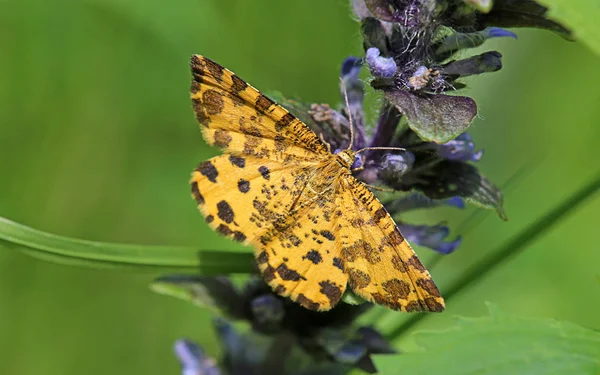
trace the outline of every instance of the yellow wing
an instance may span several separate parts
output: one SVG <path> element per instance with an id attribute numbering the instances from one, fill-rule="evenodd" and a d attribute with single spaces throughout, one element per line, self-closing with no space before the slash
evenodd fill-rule
<path id="1" fill-rule="evenodd" d="M 408 243 L 401 234 L 392 218 L 375 196 L 361 183 L 352 176 L 347 176 L 341 180 L 340 187 L 336 197 L 337 205 L 344 213 L 338 222 L 340 237 L 340 251 L 352 290 L 358 295 L 369 301 L 397 310 L 408 312 L 419 311 L 431 311 L 438 312 L 444 309 L 444 302 L 430 275 Z"/>
<path id="2" fill-rule="evenodd" d="M 266 158 L 288 163 L 294 160 L 319 160 L 329 154 L 327 147 L 310 128 L 287 111 L 230 71 L 211 60 L 201 56 L 193 55 L 190 62 L 193 78 L 190 91 L 196 118 L 200 123 L 203 136 L 208 143 L 219 147 L 230 153 Z"/>
<path id="3" fill-rule="evenodd" d="M 210 227 L 225 236 L 249 245 L 273 226 L 286 221 L 290 211 L 302 193 L 307 177 L 301 166 L 295 170 L 290 170 L 290 167 L 270 160 L 250 156 L 246 157 L 224 154 L 203 162 L 193 171 L 191 182 L 192 196 L 196 199 L 198 206 Z"/>
<path id="4" fill-rule="evenodd" d="M 253 245 L 259 267 L 267 283 L 280 295 L 286 296 L 312 310 L 326 310 L 338 303 L 347 285 L 347 275 L 343 272 L 342 261 L 336 249 L 336 232 L 335 221 L 342 213 L 334 204 L 334 190 L 329 188 L 336 177 L 327 167 L 330 163 L 317 165 L 299 160 L 292 166 L 261 158 L 221 155 L 204 162 L 193 172 L 191 181 L 192 193 L 210 226 L 218 232 L 235 240 Z"/>

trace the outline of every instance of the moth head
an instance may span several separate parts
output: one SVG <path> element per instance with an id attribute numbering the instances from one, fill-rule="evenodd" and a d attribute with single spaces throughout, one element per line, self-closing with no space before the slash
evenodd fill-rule
<path id="1" fill-rule="evenodd" d="M 336 154 L 337 160 L 340 164 L 346 168 L 352 168 L 350 167 L 354 164 L 356 153 L 356 152 L 352 150 L 342 150 Z"/>

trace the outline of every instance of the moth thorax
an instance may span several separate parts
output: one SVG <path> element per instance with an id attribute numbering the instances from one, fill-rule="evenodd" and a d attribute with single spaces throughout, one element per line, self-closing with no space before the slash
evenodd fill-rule
<path id="1" fill-rule="evenodd" d="M 346 168 L 350 168 L 354 162 L 356 152 L 351 150 L 343 150 L 336 154 L 336 159 L 340 164 Z"/>

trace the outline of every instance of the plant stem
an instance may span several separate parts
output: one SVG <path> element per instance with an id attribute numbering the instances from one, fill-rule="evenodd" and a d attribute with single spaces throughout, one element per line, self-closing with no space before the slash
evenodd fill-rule
<path id="1" fill-rule="evenodd" d="M 400 112 L 395 107 L 388 103 L 386 103 L 383 107 L 375 129 L 373 137 L 368 147 L 382 147 L 389 146 L 392 140 L 399 123 L 401 116 Z"/>
<path id="2" fill-rule="evenodd" d="M 462 236 L 472 231 L 484 222 L 487 217 L 491 216 L 489 210 L 478 209 L 471 215 L 459 224 L 455 232 Z M 511 175 L 502 185 L 501 190 L 506 193 L 512 190 L 521 179 L 523 177 L 528 173 L 532 171 L 534 167 L 540 164 L 538 159 L 523 166 Z M 436 253 L 427 263 L 427 269 L 431 271 L 438 265 L 441 260 L 447 258 L 448 254 Z"/>
<path id="3" fill-rule="evenodd" d="M 600 189 L 600 174 L 598 176 L 549 212 L 541 217 L 495 251 L 466 270 L 459 279 L 454 282 L 443 294 L 446 301 L 448 301 L 461 292 L 469 287 L 474 285 L 490 272 L 505 262 L 521 252 L 529 245 L 547 231 L 554 225 L 581 205 L 584 201 L 590 197 Z M 387 335 L 388 339 L 392 340 L 399 337 L 424 318 L 430 316 L 426 314 L 411 315 L 411 317 Z"/>

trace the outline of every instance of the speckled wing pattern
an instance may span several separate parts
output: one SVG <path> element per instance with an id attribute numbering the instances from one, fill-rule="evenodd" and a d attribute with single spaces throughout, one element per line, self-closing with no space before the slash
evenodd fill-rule
<path id="1" fill-rule="evenodd" d="M 393 219 L 373 194 L 359 181 L 351 176 L 342 180 L 342 185 L 336 197 L 337 205 L 344 213 L 338 221 L 345 271 L 349 278 L 349 283 L 354 293 L 369 301 L 394 309 L 408 312 L 419 311 L 443 311 L 444 301 L 430 275 L 400 232 Z"/>
<path id="2" fill-rule="evenodd" d="M 192 194 L 211 228 L 232 239 L 253 246 L 258 266 L 266 282 L 280 295 L 287 296 L 310 310 L 329 310 L 338 303 L 348 283 L 354 292 L 370 301 L 403 311 L 442 311 L 445 305 L 429 274 L 398 230 L 393 220 L 372 193 L 351 175 L 350 169 L 339 162 L 339 157 L 330 153 L 325 143 L 301 121 L 228 70 L 207 58 L 195 55 L 191 61 L 192 76 L 191 99 L 206 142 L 221 148 L 225 153 L 200 164 L 193 172 L 191 182 Z"/>

